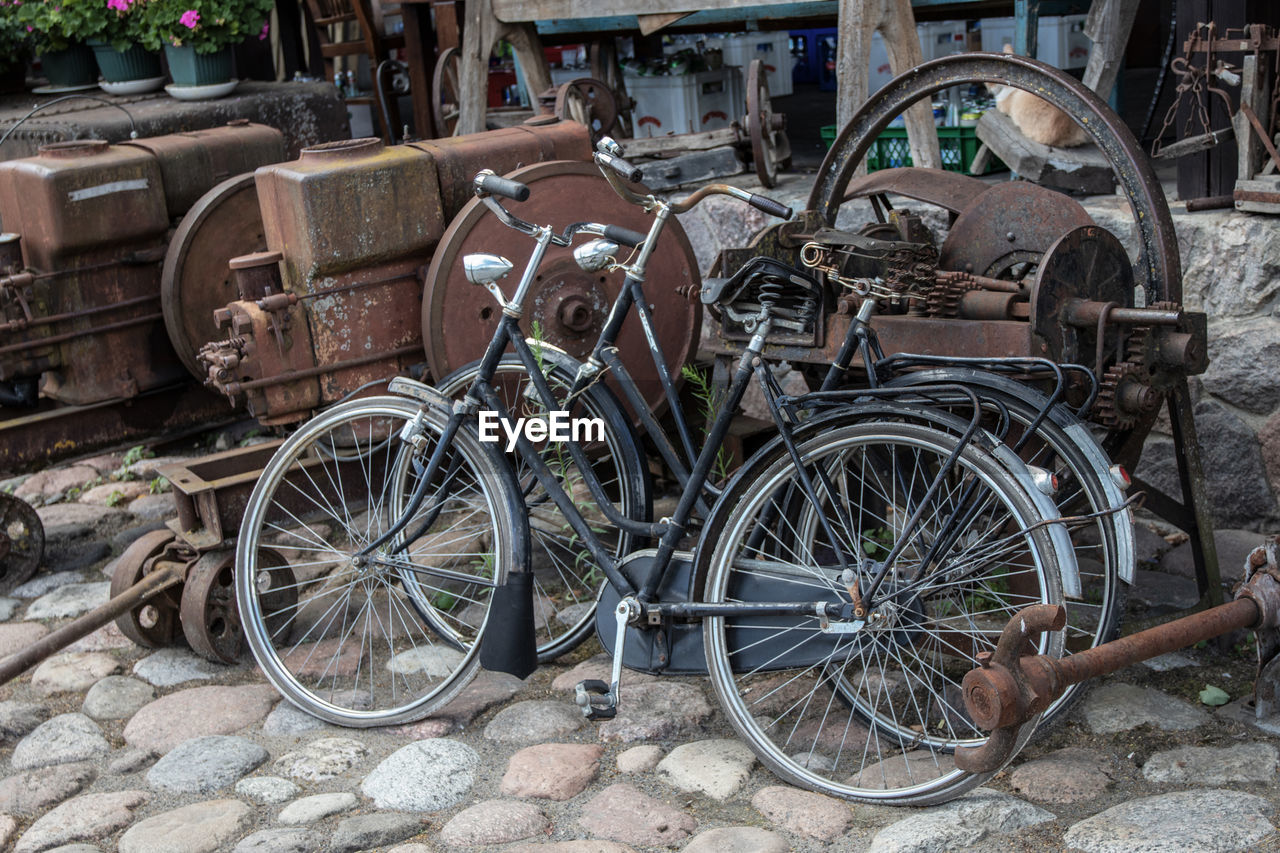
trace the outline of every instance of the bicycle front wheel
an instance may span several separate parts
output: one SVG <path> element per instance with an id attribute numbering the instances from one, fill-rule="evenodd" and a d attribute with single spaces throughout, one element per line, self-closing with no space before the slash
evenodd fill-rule
<path id="1" fill-rule="evenodd" d="M 833 622 L 825 628 L 816 616 L 716 617 L 703 622 L 710 678 L 730 720 L 765 765 L 789 782 L 828 794 L 868 802 L 921 805 L 947 800 L 991 777 L 957 770 L 951 757 L 957 747 L 982 745 L 987 736 L 966 715 L 960 684 L 981 651 L 991 650 L 1010 617 L 1027 605 L 1060 603 L 1061 585 L 1057 559 L 1036 507 L 1016 480 L 990 456 L 970 444 L 947 466 L 959 440 L 946 433 L 912 424 L 830 421 L 818 434 L 802 439 L 798 448 L 805 471 L 815 481 L 814 512 L 824 523 L 797 523 L 797 495 L 804 495 L 797 469 L 785 447 L 777 446 L 748 463 L 718 501 L 706 530 L 720 530 L 718 542 L 704 535 L 702 547 L 713 547 L 705 577 L 704 600 L 714 602 L 852 601 L 836 549 L 865 589 L 896 543 L 903 546 L 872 601 L 864 626 Z M 1060 632 L 1040 637 L 1037 653 L 1060 656 L 1064 642 Z"/>
<path id="2" fill-rule="evenodd" d="M 517 454 L 510 457 L 522 492 L 529 518 L 535 601 L 535 628 L 540 662 L 548 662 L 576 648 L 594 630 L 597 601 L 606 579 L 587 549 L 535 476 L 530 465 Z M 625 409 L 605 384 L 593 384 L 568 404 L 574 416 L 595 421 L 602 429 L 598 435 L 582 444 L 593 474 L 620 514 L 635 521 L 649 521 L 652 501 L 645 455 Z M 637 537 L 614 526 L 592 496 L 582 472 L 563 443 L 544 441 L 534 447 L 607 549 L 619 558 L 642 546 Z M 514 417 L 543 418 L 548 412 L 517 355 L 503 356 L 490 383 Z M 535 344 L 545 380 L 561 405 L 573 385 L 578 363 L 547 346 Z M 446 397 L 461 397 L 470 387 L 479 373 L 478 361 L 441 380 L 438 388 Z"/>
<path id="3" fill-rule="evenodd" d="M 268 680 L 297 706 L 332 723 L 360 728 L 419 719 L 450 700 L 478 669 L 477 642 L 487 622 L 491 595 L 528 549 L 523 507 L 509 467 L 500 456 L 486 449 L 464 425 L 449 446 L 441 469 L 403 533 L 365 556 L 363 550 L 391 528 L 421 479 L 413 459 L 427 460 L 449 415 L 399 397 L 357 399 L 318 415 L 284 443 L 263 471 L 248 503 L 237 547 L 236 595 L 249 646 Z M 418 452 L 401 440 L 401 430 L 422 411 L 427 446 Z M 263 558 L 275 552 L 284 559 Z"/>

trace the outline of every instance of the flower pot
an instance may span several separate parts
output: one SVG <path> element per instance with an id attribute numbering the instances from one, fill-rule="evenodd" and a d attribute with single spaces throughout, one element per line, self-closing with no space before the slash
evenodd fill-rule
<path id="1" fill-rule="evenodd" d="M 123 52 L 116 50 L 110 43 L 90 42 L 99 69 L 105 82 L 112 83 L 145 80 L 161 77 L 162 73 L 159 57 L 138 45 L 133 45 Z"/>
<path id="2" fill-rule="evenodd" d="M 0 69 L 0 94 L 14 94 L 24 92 L 26 83 L 26 63 L 19 58 L 15 60 L 9 65 Z"/>
<path id="3" fill-rule="evenodd" d="M 66 88 L 96 85 L 98 71 L 92 51 L 86 44 L 76 43 L 61 51 L 53 51 L 41 54 L 42 67 L 52 87 Z"/>
<path id="4" fill-rule="evenodd" d="M 198 53 L 189 46 L 174 47 L 166 44 L 165 51 L 174 85 L 180 87 L 209 86 L 228 82 L 233 79 L 234 66 L 232 49 L 228 46 L 214 53 Z"/>

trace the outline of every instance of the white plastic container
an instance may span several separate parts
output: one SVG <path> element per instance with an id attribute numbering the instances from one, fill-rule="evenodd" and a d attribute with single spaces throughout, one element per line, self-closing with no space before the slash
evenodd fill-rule
<path id="1" fill-rule="evenodd" d="M 967 29 L 965 20 L 947 21 L 928 22 L 917 25 L 925 61 L 967 51 Z"/>
<path id="2" fill-rule="evenodd" d="M 723 129 L 746 114 L 745 93 L 742 70 L 734 66 L 726 66 L 717 70 L 677 76 L 641 77 L 627 75 L 626 82 L 628 93 L 636 102 L 633 117 L 636 135 L 645 137 Z"/>
<path id="3" fill-rule="evenodd" d="M 1086 67 L 1092 42 L 1083 32 L 1086 15 L 1040 17 L 1037 30 L 1037 58 L 1060 69 L 1077 69 Z M 1015 18 L 991 18 L 982 20 L 982 50 L 993 52 L 1002 52 L 1005 45 L 1013 45 L 1015 37 Z"/>
<path id="4" fill-rule="evenodd" d="M 741 67 L 744 78 L 753 59 L 761 59 L 764 63 L 767 73 L 770 96 L 784 96 L 792 94 L 793 88 L 791 76 L 792 62 L 789 50 L 789 37 L 786 31 L 772 32 L 754 32 L 707 39 L 706 47 L 722 49 L 724 64 Z"/>

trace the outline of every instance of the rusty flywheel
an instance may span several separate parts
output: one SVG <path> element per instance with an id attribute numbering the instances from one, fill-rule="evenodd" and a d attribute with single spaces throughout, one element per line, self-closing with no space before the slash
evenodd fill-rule
<path id="1" fill-rule="evenodd" d="M 438 379 L 482 356 L 502 314 L 489 292 L 468 282 L 463 275 L 462 255 L 478 252 L 500 253 L 514 263 L 516 271 L 500 284 L 510 297 L 535 243 L 501 224 L 478 200 L 471 200 L 451 223 L 433 256 L 425 285 L 422 312 L 424 346 L 432 375 Z M 528 333 L 537 322 L 543 339 L 580 360 L 589 355 L 622 283 L 621 273 L 586 273 L 574 262 L 570 249 L 550 247 L 531 289 L 521 326 Z M 558 161 L 528 166 L 506 175 L 531 187 L 528 202 L 504 202 L 515 215 L 532 223 L 553 225 L 558 230 L 573 222 L 594 221 L 647 232 L 652 217 L 618 197 L 591 163 Z M 694 356 L 701 327 L 701 306 L 677 294 L 677 290 L 701 286 L 697 261 L 683 229 L 671 219 L 649 263 L 644 289 L 653 310 L 656 334 L 673 374 Z M 663 396 L 638 319 L 633 313 L 627 320 L 617 341 L 622 357 L 652 408 L 660 408 Z"/>
<path id="2" fill-rule="evenodd" d="M 0 491 L 0 594 L 7 594 L 33 576 L 42 560 L 45 541 L 43 525 L 34 508 L 21 499 Z"/>
<path id="3" fill-rule="evenodd" d="M 204 343 L 226 337 L 213 323 L 213 312 L 239 298 L 228 265 L 231 258 L 266 250 L 264 227 L 253 173 L 246 173 L 222 182 L 205 193 L 181 220 L 167 251 L 161 278 L 161 299 L 166 329 L 176 352 L 187 369 L 200 380 L 208 376 L 197 357 Z"/>

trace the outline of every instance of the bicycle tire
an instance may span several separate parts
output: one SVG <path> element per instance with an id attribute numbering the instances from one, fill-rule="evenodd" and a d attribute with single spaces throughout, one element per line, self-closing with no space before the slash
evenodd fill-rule
<path id="1" fill-rule="evenodd" d="M 512 463 L 529 516 L 539 662 L 548 662 L 573 650 L 593 632 L 599 596 L 606 581 L 583 548 L 574 546 L 576 538 L 564 517 L 516 454 L 512 454 Z M 585 448 L 593 461 L 593 470 L 623 516 L 636 521 L 650 521 L 652 497 L 646 458 L 632 423 L 617 397 L 604 385 L 596 382 L 579 395 L 581 416 L 599 418 L 604 424 L 604 442 Z M 527 375 L 526 368 L 517 356 L 511 353 L 502 358 L 492 383 L 515 415 L 537 415 L 543 406 L 524 396 L 525 383 L 514 387 L 501 379 Z M 582 507 L 605 543 L 618 558 L 646 545 L 644 538 L 616 529 L 601 512 Z M 577 372 L 577 361 L 544 345 L 541 355 L 547 380 L 556 394 L 569 389 Z M 571 496 L 586 489 L 577 466 L 566 452 L 552 454 L 553 444 L 543 446 L 543 459 L 570 484 L 566 490 Z M 438 383 L 441 393 L 452 399 L 466 392 L 479 372 L 478 360 L 456 371 Z M 511 405 L 516 399 L 521 401 L 519 408 Z"/>
<path id="2" fill-rule="evenodd" d="M 406 532 L 362 561 L 352 559 L 359 549 L 386 531 L 395 520 L 394 493 L 415 486 L 417 474 L 404 474 L 412 455 L 400 439 L 402 427 L 421 413 L 424 434 L 434 446 L 450 413 L 395 396 L 353 400 L 317 415 L 286 441 L 267 464 L 247 504 L 236 553 L 236 595 L 249 646 L 267 679 L 294 705 L 326 721 L 356 728 L 419 720 L 455 697 L 478 670 L 478 640 L 486 627 L 492 591 L 513 571 L 527 569 L 527 522 L 507 460 L 481 443 L 464 423 L 453 441 L 444 474 L 419 508 L 411 528 L 427 517 L 433 522 L 425 532 Z M 289 613 L 264 611 L 263 600 L 276 590 L 271 573 L 292 571 L 298 599 Z M 437 597 L 428 619 L 409 605 L 405 576 L 433 584 Z M 260 565 L 259 556 L 269 548 L 287 554 L 282 566 Z M 416 538 L 401 554 L 392 554 L 393 545 L 410 534 Z"/>
<path id="3" fill-rule="evenodd" d="M 1057 604 L 1062 598 L 1058 562 L 1034 504 L 1016 480 L 992 456 L 971 445 L 963 449 L 950 476 L 970 478 L 993 527 L 953 545 L 937 571 L 959 571 L 958 557 L 980 558 L 982 542 L 1000 543 L 1004 521 L 1014 522 L 1011 557 L 1025 542 L 1029 560 L 1020 569 L 980 560 L 954 582 L 908 586 L 905 580 L 889 578 L 893 614 L 877 627 L 851 634 L 822 634 L 817 616 L 711 618 L 704 621 L 704 642 L 713 686 L 731 722 L 766 766 L 789 783 L 846 799 L 887 804 L 925 805 L 948 800 L 990 778 L 991 773 L 971 774 L 955 769 L 949 757 L 956 747 L 980 745 L 987 737 L 963 714 L 958 684 L 979 650 L 989 649 L 1011 615 L 1027 603 Z M 706 566 L 703 600 L 809 600 L 804 595 L 848 602 L 848 592 L 819 564 L 820 542 L 810 543 L 790 560 L 770 560 L 768 551 L 743 552 L 759 515 L 784 511 L 772 503 L 785 497 L 796 480 L 796 469 L 785 447 L 776 445 L 744 464 L 714 508 L 698 549 Z M 843 422 L 839 412 L 812 425 L 818 431 L 797 445 L 806 470 L 845 471 L 846 462 L 861 459 L 863 491 L 858 510 L 868 513 L 866 460 L 875 454 L 886 473 L 914 456 L 914 472 L 925 474 L 956 448 L 956 436 L 915 424 Z M 841 712 L 831 685 L 861 661 L 862 669 L 847 689 L 855 705 Z M 990 611 L 963 612 L 963 597 L 979 595 L 1001 603 Z M 1037 651 L 1056 656 L 1062 652 L 1062 633 L 1041 636 Z M 842 522 L 847 541 L 864 541 L 865 531 Z M 878 499 L 894 507 L 904 496 L 882 489 Z M 851 733 L 862 742 L 846 756 L 844 747 Z M 909 656 L 933 655 L 911 669 Z M 995 581 L 1002 580 L 1009 592 L 999 600 Z M 783 650 L 754 667 L 752 658 L 771 655 L 776 647 Z M 1019 747 L 1030 737 L 1033 724 L 1023 728 Z M 829 651 L 813 641 L 833 636 Z M 954 485 L 938 492 L 955 499 Z M 872 721 L 865 728 L 854 720 L 859 715 Z M 893 513 L 886 509 L 879 519 L 887 523 Z M 801 660 L 788 667 L 788 654 Z M 843 635 L 858 638 L 841 645 Z"/>
<path id="4" fill-rule="evenodd" d="M 1097 454 L 1102 452 L 1081 420 L 1060 403 L 1049 407 L 1047 398 L 1039 391 L 1000 376 L 974 376 L 980 372 L 967 368 L 939 368 L 890 380 L 888 386 L 936 382 L 954 382 L 970 386 L 981 399 L 1005 408 L 1022 430 L 1036 421 L 1042 408 L 1049 408 L 1049 416 L 1040 420 L 1035 435 L 1042 447 L 1018 451 L 1025 462 L 1051 470 L 1059 479 L 1059 488 L 1054 498 L 1066 516 L 1093 514 L 1113 507 L 1102 478 L 1107 476 L 1080 442 L 1091 441 Z M 1068 601 L 1068 621 L 1065 637 L 1067 655 L 1111 641 L 1119 636 L 1128 588 L 1121 575 L 1132 571 L 1132 565 L 1121 567 L 1121 560 L 1133 560 L 1132 546 L 1122 540 L 1132 541 L 1132 514 L 1127 510 L 1067 524 L 1075 548 L 1084 599 Z M 1089 683 L 1071 685 L 1046 710 L 1039 724 L 1044 727 L 1061 720 L 1088 690 Z"/>

